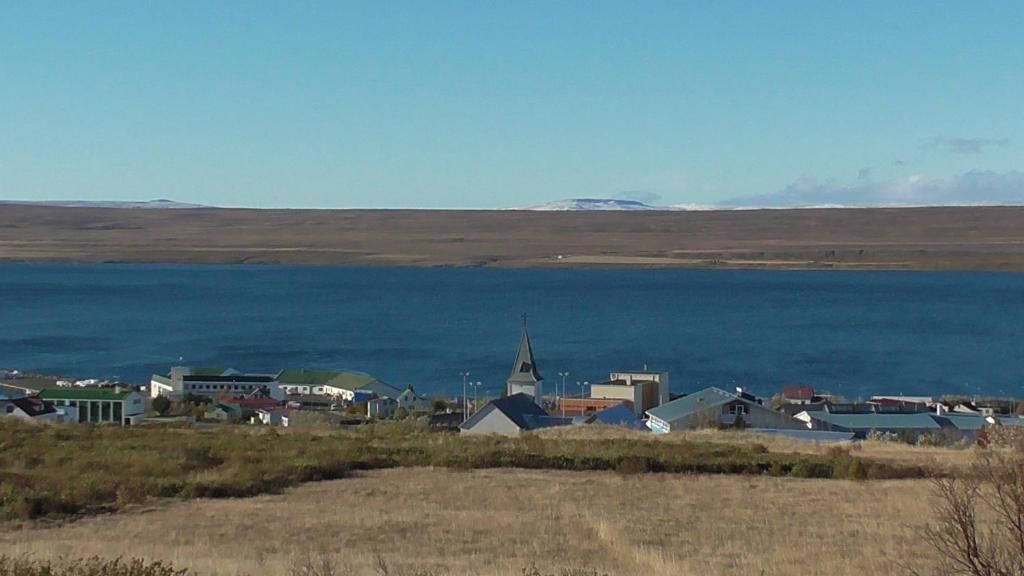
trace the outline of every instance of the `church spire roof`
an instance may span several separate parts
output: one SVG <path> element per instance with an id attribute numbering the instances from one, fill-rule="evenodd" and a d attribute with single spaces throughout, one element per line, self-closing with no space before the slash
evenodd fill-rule
<path id="1" fill-rule="evenodd" d="M 521 339 L 512 372 L 507 381 L 508 383 L 525 384 L 536 383 L 543 380 L 536 365 L 528 332 L 527 325 L 527 317 L 525 313 L 523 316 L 523 326 Z"/>

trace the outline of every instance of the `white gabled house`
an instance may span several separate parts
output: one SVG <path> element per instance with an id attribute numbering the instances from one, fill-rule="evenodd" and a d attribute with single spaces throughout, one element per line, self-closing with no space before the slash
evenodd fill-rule
<path id="1" fill-rule="evenodd" d="M 14 418 L 30 422 L 59 422 L 63 420 L 63 415 L 53 404 L 42 399 L 37 396 L 24 397 L 0 399 L 0 418 Z"/>

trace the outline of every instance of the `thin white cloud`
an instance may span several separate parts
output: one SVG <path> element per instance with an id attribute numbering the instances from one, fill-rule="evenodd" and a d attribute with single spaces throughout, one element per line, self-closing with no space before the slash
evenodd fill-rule
<path id="1" fill-rule="evenodd" d="M 872 181 L 859 178 L 853 184 L 843 184 L 832 180 L 822 181 L 811 178 L 801 178 L 777 193 L 736 198 L 719 203 L 721 207 L 795 207 L 818 206 L 910 206 L 933 205 L 1024 204 L 1024 172 L 1012 171 L 1003 173 L 992 171 L 972 171 L 948 177 L 929 177 L 922 174 L 884 181 Z"/>
<path id="2" fill-rule="evenodd" d="M 1004 147 L 1008 145 L 1010 141 L 1006 138 L 999 139 L 981 138 L 961 138 L 963 137 L 951 138 L 937 137 L 932 140 L 931 145 L 936 148 L 949 152 L 960 154 L 982 154 L 987 148 L 994 147 Z"/>

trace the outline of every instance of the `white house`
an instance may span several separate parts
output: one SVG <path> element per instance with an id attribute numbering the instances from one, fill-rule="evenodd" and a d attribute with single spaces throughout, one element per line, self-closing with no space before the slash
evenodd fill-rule
<path id="1" fill-rule="evenodd" d="M 423 411 L 432 409 L 432 400 L 418 396 L 411 384 L 396 398 L 397 406 L 408 411 Z"/>
<path id="2" fill-rule="evenodd" d="M 394 416 L 398 406 L 397 401 L 391 398 L 386 397 L 382 398 L 373 398 L 367 401 L 367 418 L 373 419 L 388 418 Z"/>
<path id="3" fill-rule="evenodd" d="M 261 408 L 256 411 L 256 416 L 253 417 L 255 423 L 272 426 L 278 426 L 280 425 L 287 426 L 288 422 L 283 418 L 287 417 L 293 408 L 279 406 L 271 408 Z"/>
<path id="4" fill-rule="evenodd" d="M 335 382 L 324 386 L 324 393 L 330 396 L 349 402 L 356 401 L 357 397 L 360 393 L 364 393 L 370 396 L 396 398 L 403 392 L 401 389 L 376 379 L 371 378 L 364 381 L 357 379 L 343 383 Z"/>
<path id="5" fill-rule="evenodd" d="M 57 422 L 62 421 L 62 415 L 51 402 L 47 402 L 37 396 L 28 396 L 30 397 L 8 398 L 0 399 L 0 418 L 15 418 L 30 422 Z"/>
<path id="6" fill-rule="evenodd" d="M 282 399 L 285 395 L 280 389 L 276 375 L 258 374 L 243 374 L 234 369 L 212 368 L 197 368 L 177 366 L 172 368 L 169 376 L 152 374 L 149 391 L 152 398 L 162 395 L 175 400 L 181 400 L 186 394 L 216 398 L 224 395 L 237 396 L 246 396 L 256 391 L 266 389 L 271 397 Z"/>

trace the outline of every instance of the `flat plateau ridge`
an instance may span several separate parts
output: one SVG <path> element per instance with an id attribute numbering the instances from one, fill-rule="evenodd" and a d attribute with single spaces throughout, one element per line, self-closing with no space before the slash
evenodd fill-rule
<path id="1" fill-rule="evenodd" d="M 971 207 L 815 209 L 677 212 L 634 212 L 612 211 L 576 212 L 414 210 L 272 210 L 201 208 L 182 210 L 146 210 L 18 205 L 1 205 L 0 210 L 0 261 L 175 263 L 261 263 L 265 264 L 541 267 L 638 267 L 962 270 L 1024 271 L 1024 207 Z"/>

